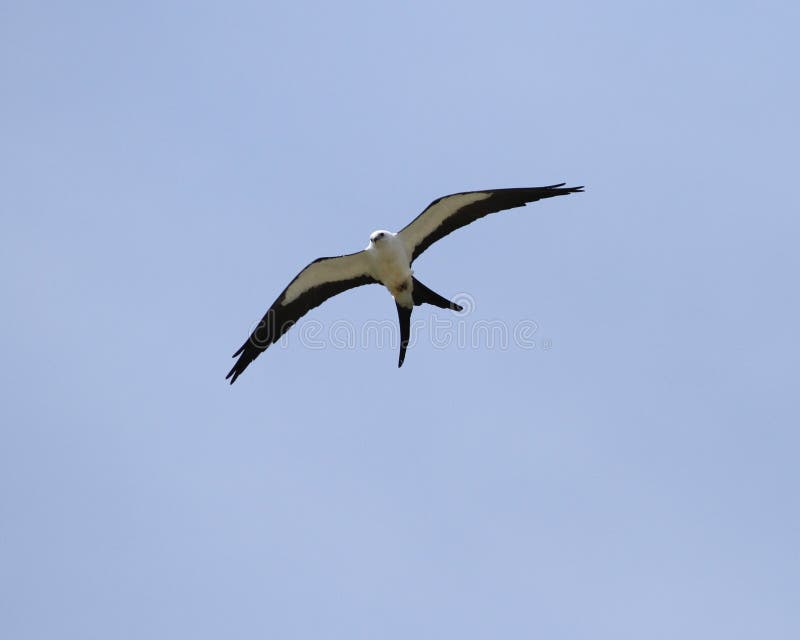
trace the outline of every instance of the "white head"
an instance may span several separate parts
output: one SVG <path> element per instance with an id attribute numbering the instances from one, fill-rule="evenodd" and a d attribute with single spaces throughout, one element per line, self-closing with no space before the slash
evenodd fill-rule
<path id="1" fill-rule="evenodd" d="M 385 230 L 376 230 L 371 233 L 370 238 L 370 245 L 378 244 L 388 237 L 395 235 L 390 232 Z"/>

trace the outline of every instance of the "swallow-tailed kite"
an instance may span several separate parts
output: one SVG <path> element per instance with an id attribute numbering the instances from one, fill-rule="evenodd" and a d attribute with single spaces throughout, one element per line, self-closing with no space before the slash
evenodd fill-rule
<path id="1" fill-rule="evenodd" d="M 434 200 L 419 216 L 397 233 L 381 230 L 371 233 L 368 247 L 359 252 L 340 256 L 319 258 L 308 265 L 295 277 L 272 305 L 245 343 L 232 355 L 239 358 L 226 377 L 232 384 L 254 359 L 278 339 L 306 313 L 333 296 L 355 287 L 376 283 L 384 285 L 395 299 L 400 325 L 400 350 L 398 366 L 402 366 L 410 333 L 410 318 L 414 306 L 425 303 L 461 312 L 461 307 L 431 290 L 414 277 L 410 264 L 431 245 L 455 230 L 491 213 L 522 206 L 538 200 L 582 191 L 583 187 L 565 187 L 562 183 L 543 187 L 498 189 L 457 193 Z"/>

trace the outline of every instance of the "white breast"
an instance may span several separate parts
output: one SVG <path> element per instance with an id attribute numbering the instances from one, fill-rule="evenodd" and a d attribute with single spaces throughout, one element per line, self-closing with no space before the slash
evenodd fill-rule
<path id="1" fill-rule="evenodd" d="M 410 258 L 406 251 L 405 245 L 396 235 L 389 232 L 384 232 L 384 236 L 375 242 L 371 243 L 367 250 L 373 265 L 373 276 L 393 292 L 398 288 L 406 284 L 411 277 Z"/>

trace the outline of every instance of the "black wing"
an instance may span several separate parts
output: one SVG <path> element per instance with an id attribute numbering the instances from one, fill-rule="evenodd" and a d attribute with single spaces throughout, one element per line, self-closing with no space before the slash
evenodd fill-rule
<path id="1" fill-rule="evenodd" d="M 268 310 L 248 339 L 233 356 L 239 358 L 226 377 L 232 385 L 237 378 L 257 356 L 275 342 L 305 314 L 328 299 L 351 288 L 378 282 L 369 274 L 369 263 L 363 251 L 357 253 L 334 257 L 320 258 L 311 263 L 297 275 Z"/>
<path id="2" fill-rule="evenodd" d="M 564 183 L 554 185 L 530 188 L 512 188 L 456 193 L 435 200 L 418 216 L 398 233 L 413 261 L 432 244 L 457 229 L 494 212 L 523 206 L 528 203 L 543 199 L 582 191 L 583 187 L 564 187 Z"/>

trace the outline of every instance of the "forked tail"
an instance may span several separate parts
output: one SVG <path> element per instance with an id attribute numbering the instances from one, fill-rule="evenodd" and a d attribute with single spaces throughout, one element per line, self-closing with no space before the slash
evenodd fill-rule
<path id="1" fill-rule="evenodd" d="M 414 305 L 418 306 L 426 303 L 444 309 L 451 309 L 457 311 L 463 311 L 462 307 L 454 302 L 449 301 L 442 296 L 436 293 L 415 278 L 412 278 L 412 296 Z"/>
<path id="2" fill-rule="evenodd" d="M 410 337 L 410 320 L 413 309 L 413 307 L 406 307 L 396 303 L 400 327 L 400 351 L 399 355 L 398 368 L 402 366 Z"/>
<path id="3" fill-rule="evenodd" d="M 412 278 L 412 293 L 413 305 L 418 306 L 424 304 L 430 304 L 443 309 L 451 309 L 457 311 L 463 311 L 462 307 L 456 303 L 448 300 L 430 289 L 415 278 Z M 407 348 L 410 337 L 410 320 L 413 309 L 413 306 L 409 307 L 396 303 L 400 327 L 400 349 L 398 367 L 401 367 L 404 361 Z"/>

